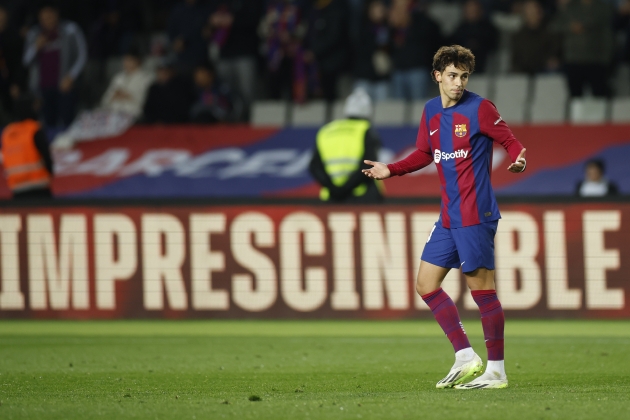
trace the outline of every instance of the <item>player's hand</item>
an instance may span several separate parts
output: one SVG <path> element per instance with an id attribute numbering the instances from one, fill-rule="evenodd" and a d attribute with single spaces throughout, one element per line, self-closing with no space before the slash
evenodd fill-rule
<path id="1" fill-rule="evenodd" d="M 524 171 L 526 164 L 525 154 L 526 150 L 527 149 L 523 148 L 515 162 L 510 165 L 507 169 L 511 172 L 515 173 L 519 173 Z"/>
<path id="2" fill-rule="evenodd" d="M 373 166 L 369 169 L 363 169 L 362 171 L 367 177 L 372 178 L 377 180 L 381 180 L 389 178 L 392 175 L 386 164 L 379 162 L 375 162 L 368 160 L 364 160 L 364 163 Z"/>

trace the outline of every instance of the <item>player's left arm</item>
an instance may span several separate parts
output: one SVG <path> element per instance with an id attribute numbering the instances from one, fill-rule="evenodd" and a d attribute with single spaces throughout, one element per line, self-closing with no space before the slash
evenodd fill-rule
<path id="1" fill-rule="evenodd" d="M 511 165 L 507 168 L 510 172 L 519 173 L 524 171 L 526 167 L 526 163 L 525 154 L 526 150 L 520 142 L 515 137 L 508 125 L 501 117 L 495 106 L 491 101 L 484 99 L 480 105 L 478 112 L 478 117 L 481 133 L 489 137 L 494 141 L 503 146 L 509 155 L 511 160 Z"/>

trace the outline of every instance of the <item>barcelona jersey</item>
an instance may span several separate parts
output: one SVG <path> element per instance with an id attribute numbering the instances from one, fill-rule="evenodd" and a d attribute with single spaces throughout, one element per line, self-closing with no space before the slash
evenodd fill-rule
<path id="1" fill-rule="evenodd" d="M 453 107 L 443 108 L 440 96 L 426 102 L 416 142 L 417 151 L 401 161 L 388 165 L 392 175 L 400 175 L 417 170 L 430 164 L 431 160 L 435 163 L 441 183 L 441 221 L 443 226 L 447 228 L 465 227 L 500 219 L 500 214 L 491 183 L 493 141 L 501 144 L 509 154 L 512 162 L 516 161 L 523 146 L 514 136 L 492 102 L 472 92 L 465 90 L 460 100 Z"/>

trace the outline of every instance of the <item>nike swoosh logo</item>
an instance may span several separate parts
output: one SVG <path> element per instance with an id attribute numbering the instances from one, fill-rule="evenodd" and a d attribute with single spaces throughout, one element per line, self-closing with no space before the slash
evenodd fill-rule
<path id="1" fill-rule="evenodd" d="M 494 125 L 496 125 L 500 122 L 502 121 L 502 117 L 498 117 L 500 118 L 494 122 Z"/>
<path id="2" fill-rule="evenodd" d="M 464 266 L 462 265 L 466 262 L 465 261 L 461 263 L 460 266 Z"/>
<path id="3" fill-rule="evenodd" d="M 432 136 L 433 134 L 439 130 L 440 129 L 438 129 L 430 131 L 430 135 Z"/>

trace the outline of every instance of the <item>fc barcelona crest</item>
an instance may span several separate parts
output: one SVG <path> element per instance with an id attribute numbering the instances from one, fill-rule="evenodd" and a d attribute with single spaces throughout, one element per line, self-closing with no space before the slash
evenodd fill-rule
<path id="1" fill-rule="evenodd" d="M 455 127 L 455 135 L 458 137 L 464 137 L 467 133 L 467 129 L 466 124 L 456 124 Z"/>

